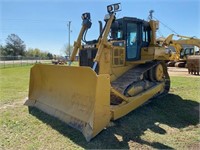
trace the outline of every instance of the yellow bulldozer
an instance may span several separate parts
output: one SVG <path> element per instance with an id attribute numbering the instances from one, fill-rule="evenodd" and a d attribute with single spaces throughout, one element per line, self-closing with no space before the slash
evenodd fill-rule
<path id="1" fill-rule="evenodd" d="M 30 107 L 36 107 L 46 113 L 58 118 L 69 125 L 81 131 L 88 142 L 105 128 L 111 120 L 115 120 L 127 114 L 141 105 L 150 99 L 167 94 L 170 88 L 170 80 L 165 62 L 169 57 L 169 53 L 167 53 L 164 47 L 158 45 L 156 41 L 156 31 L 159 26 L 159 22 L 152 20 L 146 21 L 138 18 L 130 17 L 116 18 L 116 13 L 121 10 L 121 5 L 118 3 L 107 6 L 108 14 L 104 17 L 105 24 L 96 40 L 88 41 L 84 38 L 88 30 L 92 25 L 90 13 L 84 13 L 82 16 L 82 26 L 76 42 L 74 42 L 74 47 L 72 55 L 68 64 L 69 66 L 62 66 L 42 64 L 37 64 L 31 68 L 28 100 L 24 104 Z M 77 54 L 79 54 L 79 66 L 70 66 L 71 62 L 73 62 Z"/>

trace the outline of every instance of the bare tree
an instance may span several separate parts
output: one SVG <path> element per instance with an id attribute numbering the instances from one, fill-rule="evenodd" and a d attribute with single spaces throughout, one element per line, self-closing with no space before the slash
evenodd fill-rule
<path id="1" fill-rule="evenodd" d="M 67 57 L 71 57 L 72 52 L 73 50 L 73 46 L 71 44 L 69 48 L 69 46 L 68 42 L 67 45 L 66 43 L 63 47 L 63 51 L 64 53 Z"/>

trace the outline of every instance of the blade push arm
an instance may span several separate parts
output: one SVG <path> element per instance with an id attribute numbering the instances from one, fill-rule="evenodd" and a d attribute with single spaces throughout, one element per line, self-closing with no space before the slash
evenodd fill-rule
<path id="1" fill-rule="evenodd" d="M 82 37 L 84 33 L 86 28 L 83 26 L 85 25 L 83 25 L 80 32 L 78 38 L 77 37 L 77 41 L 74 42 L 74 46 L 72 54 L 70 58 L 70 62 L 73 62 L 77 53 L 79 48 L 80 48 L 81 44 Z"/>
<path id="2" fill-rule="evenodd" d="M 99 62 L 103 51 L 104 47 L 108 46 L 107 40 L 108 34 L 109 34 L 112 23 L 115 18 L 115 14 L 113 13 L 108 15 L 110 16 L 108 17 L 110 17 L 106 24 L 105 29 L 103 33 L 101 38 L 99 38 L 98 42 L 97 46 L 98 44 L 98 50 L 94 60 L 94 64 L 92 69 L 95 70 L 98 62 Z"/>
<path id="3" fill-rule="evenodd" d="M 80 31 L 79 35 L 77 39 L 78 40 L 74 42 L 74 48 L 72 54 L 70 58 L 70 62 L 69 66 L 73 60 L 74 62 L 74 60 L 79 48 L 80 48 L 81 44 L 81 41 L 84 34 L 86 30 L 88 30 L 91 26 L 92 24 L 90 20 L 90 13 L 83 13 L 82 16 L 83 21 L 82 23 L 82 27 Z"/>

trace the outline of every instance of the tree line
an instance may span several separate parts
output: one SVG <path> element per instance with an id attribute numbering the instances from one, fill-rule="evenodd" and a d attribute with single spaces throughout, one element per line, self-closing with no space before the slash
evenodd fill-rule
<path id="1" fill-rule="evenodd" d="M 18 35 L 15 34 L 11 34 L 7 37 L 5 45 L 0 45 L 0 56 L 13 56 L 17 57 L 21 56 L 26 57 L 38 57 L 42 58 L 53 59 L 53 54 L 49 53 L 51 52 L 46 52 L 41 50 L 37 48 L 28 48 L 26 51 L 26 46 L 24 42 Z"/>

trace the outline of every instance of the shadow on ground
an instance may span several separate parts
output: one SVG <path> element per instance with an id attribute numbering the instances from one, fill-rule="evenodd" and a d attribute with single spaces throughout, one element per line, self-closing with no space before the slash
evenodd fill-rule
<path id="1" fill-rule="evenodd" d="M 132 141 L 139 144 L 149 146 L 153 148 L 160 149 L 171 149 L 173 148 L 161 143 L 144 141 L 141 137 L 146 130 L 150 130 L 155 133 L 161 134 L 165 134 L 167 132 L 156 124 L 160 123 L 168 125 L 168 126 L 180 129 L 192 125 L 197 125 L 199 122 L 199 113 L 198 109 L 199 103 L 191 100 L 184 100 L 180 97 L 172 94 L 168 94 L 167 96 L 158 99 L 154 99 L 149 103 L 133 111 L 127 115 L 118 120 L 114 121 L 114 126 L 108 128 L 104 130 L 98 135 L 90 142 L 86 142 L 84 136 L 78 131 L 70 127 L 64 123 L 55 118 L 48 115 L 42 112 L 35 108 L 30 108 L 30 113 L 45 123 L 50 125 L 51 127 L 70 139 L 82 147 L 86 149 L 130 149 L 128 141 Z M 121 141 L 116 136 L 116 135 L 121 136 Z"/>

